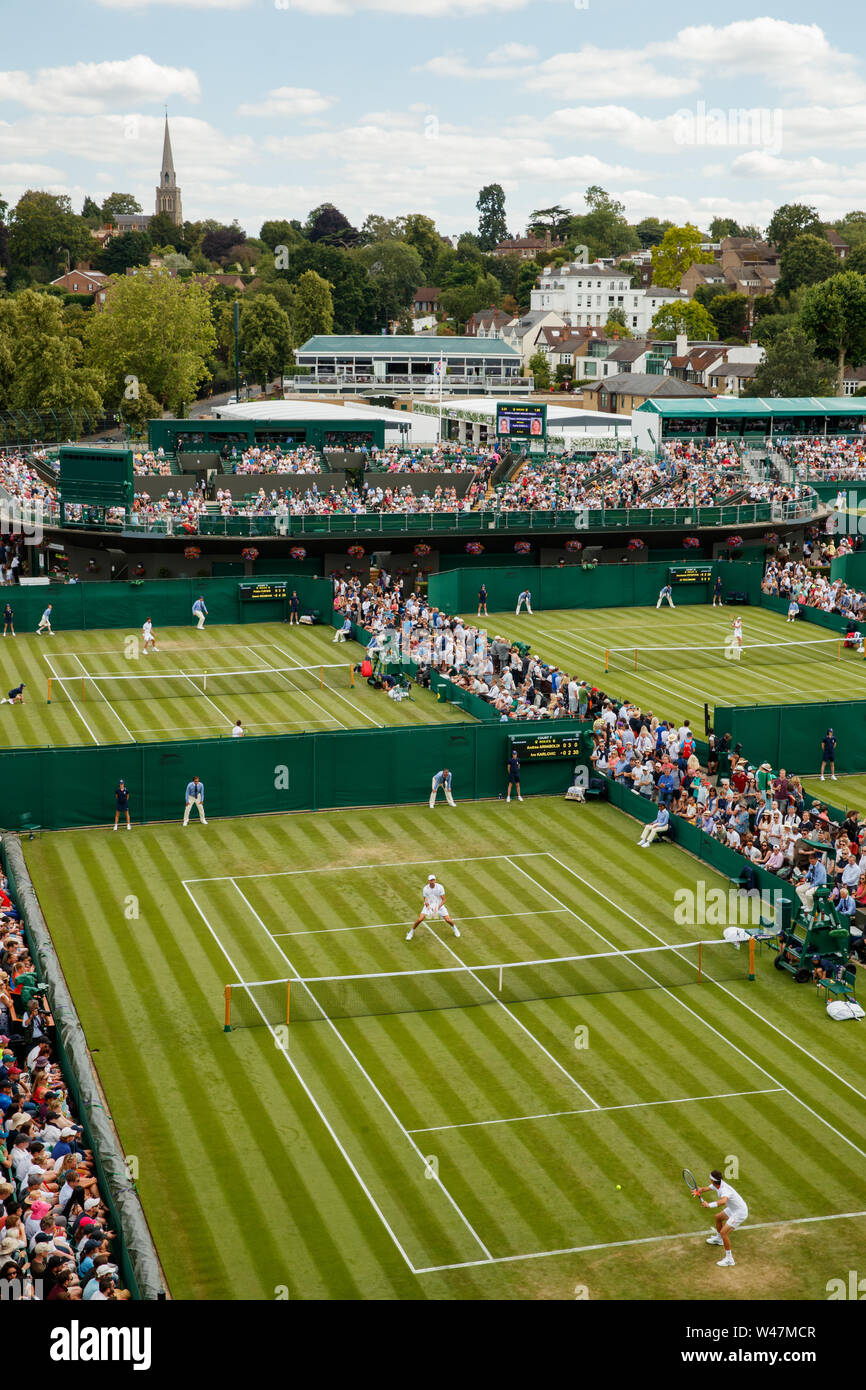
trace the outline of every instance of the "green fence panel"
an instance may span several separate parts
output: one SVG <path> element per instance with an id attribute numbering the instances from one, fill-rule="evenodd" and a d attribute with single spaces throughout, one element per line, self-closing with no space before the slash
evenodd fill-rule
<path id="1" fill-rule="evenodd" d="M 819 770 L 821 759 L 821 740 L 831 726 L 837 739 L 836 760 L 837 773 L 853 774 L 866 772 L 866 700 L 818 702 L 770 706 L 728 707 L 717 706 L 714 711 L 714 729 L 717 734 L 730 733 L 732 745 L 741 744 L 744 754 L 756 765 L 766 760 L 776 769 L 783 767 L 790 773 L 800 775 L 814 774 Z"/>

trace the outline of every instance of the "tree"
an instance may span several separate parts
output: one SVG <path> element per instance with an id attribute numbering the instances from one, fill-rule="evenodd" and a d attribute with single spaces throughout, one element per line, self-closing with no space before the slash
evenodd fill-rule
<path id="1" fill-rule="evenodd" d="M 298 280 L 292 304 L 291 319 L 294 341 L 299 347 L 315 335 L 331 333 L 334 320 L 334 307 L 330 284 L 314 271 L 305 271 Z"/>
<path id="2" fill-rule="evenodd" d="M 330 284 L 333 304 L 333 331 L 340 333 L 371 332 L 386 325 L 376 298 L 375 288 L 366 268 L 344 251 L 321 243 L 314 245 L 306 242 L 291 251 L 288 269 L 278 272 L 278 279 L 295 285 L 305 271 L 313 270 Z"/>
<path id="3" fill-rule="evenodd" d="M 458 332 L 462 332 L 464 324 L 477 310 L 491 306 L 492 299 L 498 296 L 499 285 L 491 276 L 481 276 L 471 284 L 454 286 L 442 290 L 440 294 L 440 303 L 450 318 L 454 319 L 458 327 Z"/>
<path id="4" fill-rule="evenodd" d="M 390 321 L 397 318 L 401 310 L 410 304 L 415 290 L 422 282 L 422 263 L 418 252 L 406 242 L 397 240 L 385 240 L 360 248 L 352 253 L 353 259 L 365 267 L 371 279 L 382 314 Z"/>
<path id="5" fill-rule="evenodd" d="M 153 246 L 150 235 L 142 231 L 129 231 L 119 235 L 112 236 L 98 257 L 98 268 L 109 274 L 124 274 L 127 268 L 148 264 Z"/>
<path id="6" fill-rule="evenodd" d="M 529 310 L 531 302 L 531 292 L 535 289 L 539 274 L 539 266 L 533 261 L 524 261 L 519 272 L 516 285 L 513 293 L 518 303 L 521 314 Z"/>
<path id="7" fill-rule="evenodd" d="M 326 203 L 314 209 L 308 215 L 305 232 L 311 242 L 323 242 L 329 245 L 347 247 L 356 245 L 359 239 L 359 234 L 346 217 L 331 203 Z"/>
<path id="8" fill-rule="evenodd" d="M 529 360 L 529 370 L 534 378 L 535 388 L 540 391 L 548 390 L 551 384 L 550 364 L 546 355 L 538 350 Z"/>
<path id="9" fill-rule="evenodd" d="M 507 227 L 505 213 L 505 194 L 500 184 L 494 183 L 486 185 L 479 191 L 476 206 L 479 213 L 478 232 L 479 246 L 486 251 L 490 251 L 507 237 Z"/>
<path id="10" fill-rule="evenodd" d="M 534 235 L 543 235 L 545 231 L 549 230 L 552 236 L 557 236 L 560 231 L 566 227 L 572 215 L 569 209 L 556 205 L 546 208 L 536 209 L 530 213 L 529 232 Z"/>
<path id="11" fill-rule="evenodd" d="M 807 289 L 804 294 L 800 315 L 803 328 L 814 339 L 820 356 L 833 359 L 836 364 L 835 395 L 844 395 L 843 377 L 846 364 L 859 367 L 866 359 L 866 277 L 855 272 L 845 271 Z"/>
<path id="12" fill-rule="evenodd" d="M 93 229 L 98 228 L 102 223 L 102 215 L 100 207 L 91 196 L 85 196 L 81 214 L 82 219 Z"/>
<path id="13" fill-rule="evenodd" d="M 866 275 L 866 240 L 853 246 L 846 260 L 846 269 L 855 272 Z"/>
<path id="14" fill-rule="evenodd" d="M 684 332 L 691 340 L 713 340 L 716 335 L 715 323 L 706 309 L 695 301 L 683 299 L 669 302 L 661 307 L 654 315 L 651 326 L 651 335 L 655 337 L 673 337 Z"/>
<path id="15" fill-rule="evenodd" d="M 82 218 L 72 212 L 69 197 L 29 189 L 21 198 L 9 218 L 9 251 L 11 263 L 26 269 L 37 278 L 47 279 L 55 277 L 61 265 L 65 268 L 67 251 L 70 267 L 90 255 L 94 244 L 89 228 Z"/>
<path id="16" fill-rule="evenodd" d="M 843 218 L 835 224 L 836 229 L 843 238 L 849 242 L 852 250 L 866 242 L 866 212 L 857 210 L 850 212 Z"/>
<path id="17" fill-rule="evenodd" d="M 748 330 L 749 316 L 749 296 L 734 292 L 723 292 L 714 296 L 710 304 L 706 306 L 715 326 L 718 337 L 724 341 L 734 338 L 744 338 Z"/>
<path id="18" fill-rule="evenodd" d="M 279 245 L 290 248 L 304 244 L 304 239 L 290 221 L 283 219 L 267 220 L 263 223 L 260 232 L 260 239 L 273 253 Z"/>
<path id="19" fill-rule="evenodd" d="M 358 234 L 360 244 L 369 244 L 373 242 L 393 238 L 401 238 L 401 218 L 387 218 L 381 215 L 370 213 L 365 219 Z"/>
<path id="20" fill-rule="evenodd" d="M 742 233 L 736 221 L 729 218 L 716 217 L 711 221 L 709 229 L 710 240 L 718 242 L 728 237 L 740 237 Z"/>
<path id="21" fill-rule="evenodd" d="M 140 204 L 132 194 L 114 192 L 102 204 L 101 214 L 105 225 L 113 224 L 119 215 L 141 214 L 143 210 Z"/>
<path id="22" fill-rule="evenodd" d="M 642 248 L 647 249 L 658 244 L 662 241 L 666 228 L 670 226 L 669 222 L 664 223 L 653 217 L 647 217 L 637 224 L 635 231 Z"/>
<path id="23" fill-rule="evenodd" d="M 822 396 L 827 394 L 833 373 L 832 365 L 819 359 L 814 342 L 800 326 L 784 328 L 766 348 L 764 360 L 759 364 L 756 374 L 746 386 L 744 393 L 750 397 Z"/>
<path id="24" fill-rule="evenodd" d="M 91 361 L 105 377 L 111 402 L 134 399 L 135 391 L 144 386 L 162 406 L 177 411 L 194 398 L 199 387 L 209 376 L 207 361 L 217 347 L 208 292 L 200 281 L 182 281 L 160 271 L 113 279 L 102 310 L 92 318 L 88 333 Z"/>
<path id="25" fill-rule="evenodd" d="M 201 252 L 209 260 L 224 266 L 231 261 L 233 252 L 237 246 L 243 244 L 246 239 L 246 234 L 236 222 L 229 226 L 221 226 L 208 230 L 203 237 L 201 243 Z"/>
<path id="26" fill-rule="evenodd" d="M 775 211 L 767 229 L 767 240 L 772 243 L 781 251 L 798 236 L 804 233 L 822 236 L 822 224 L 815 208 L 803 204 L 793 203 L 783 205 Z"/>
<path id="27" fill-rule="evenodd" d="M 790 240 L 780 257 L 780 272 L 775 291 L 780 295 L 786 295 L 803 285 L 817 284 L 828 278 L 838 270 L 839 263 L 833 249 L 823 234 L 804 233 Z"/>
<path id="28" fill-rule="evenodd" d="M 589 246 L 591 254 L 595 256 L 617 256 L 640 247 L 640 239 L 636 232 L 625 220 L 623 204 L 613 199 L 605 190 L 598 186 L 590 186 L 586 191 L 584 197 L 588 213 L 570 219 L 568 231 L 570 241 L 581 242 Z"/>
<path id="29" fill-rule="evenodd" d="M 398 226 L 402 228 L 402 239 L 418 253 L 422 266 L 422 273 L 425 278 L 430 276 L 437 257 L 443 246 L 447 245 L 437 231 L 433 220 L 421 213 L 412 213 L 398 220 Z M 379 240 L 385 238 L 373 238 Z"/>
<path id="30" fill-rule="evenodd" d="M 191 228 L 193 224 L 184 224 L 184 228 L 178 227 L 168 213 L 163 212 L 152 216 L 148 223 L 148 233 L 155 245 L 171 245 L 177 250 L 189 256 L 200 238 L 191 237 L 187 232 L 187 228 Z"/>
<path id="31" fill-rule="evenodd" d="M 626 340 L 633 337 L 627 325 L 625 312 L 619 308 L 614 308 L 608 311 L 608 317 L 603 331 L 607 337 Z"/>
<path id="32" fill-rule="evenodd" d="M 71 411 L 79 429 L 83 413 L 98 415 L 102 409 L 103 380 L 97 370 L 84 364 L 82 346 L 78 337 L 68 330 L 61 301 L 52 294 L 32 289 L 25 289 L 0 301 L 0 410 L 23 409 L 46 411 L 61 408 Z"/>
<path id="33" fill-rule="evenodd" d="M 292 357 L 292 327 L 289 316 L 271 294 L 262 294 L 243 302 L 240 321 L 240 339 L 244 366 L 249 376 L 264 389 L 275 376 L 282 374 Z"/>
<path id="34" fill-rule="evenodd" d="M 397 330 L 398 334 L 408 336 L 414 335 L 414 321 L 411 309 L 407 308 L 402 310 L 397 323 Z"/>
<path id="35" fill-rule="evenodd" d="M 700 249 L 705 236 L 692 224 L 688 223 L 681 227 L 669 227 L 665 232 L 660 244 L 652 248 L 653 283 L 662 287 L 678 287 L 684 273 L 695 263 L 707 263 L 713 260 L 712 252 Z"/>

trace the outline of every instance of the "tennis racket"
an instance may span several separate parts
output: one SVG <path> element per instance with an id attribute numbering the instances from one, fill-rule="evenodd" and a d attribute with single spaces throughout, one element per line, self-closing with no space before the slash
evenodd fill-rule
<path id="1" fill-rule="evenodd" d="M 682 1171 L 682 1176 L 692 1195 L 696 1195 L 696 1191 L 699 1185 L 693 1173 L 689 1169 L 685 1168 Z"/>

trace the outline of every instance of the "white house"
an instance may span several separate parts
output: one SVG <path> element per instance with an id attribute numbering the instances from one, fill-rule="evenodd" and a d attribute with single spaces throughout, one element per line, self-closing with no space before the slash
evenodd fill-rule
<path id="1" fill-rule="evenodd" d="M 613 308 L 621 310 L 630 331 L 642 336 L 646 334 L 658 309 L 672 300 L 687 300 L 686 292 L 651 285 L 645 288 L 632 289 L 630 275 L 620 269 L 603 267 L 597 264 L 587 265 L 575 262 L 556 269 L 548 266 L 541 272 L 537 287 L 531 294 L 531 311 L 554 311 L 573 327 L 604 326 Z"/>

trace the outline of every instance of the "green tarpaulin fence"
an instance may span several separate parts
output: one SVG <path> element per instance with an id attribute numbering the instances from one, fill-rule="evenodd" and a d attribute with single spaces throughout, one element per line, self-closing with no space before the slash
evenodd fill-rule
<path id="1" fill-rule="evenodd" d="M 579 565 L 558 566 L 463 567 L 430 575 L 428 594 L 431 604 L 449 613 L 476 611 L 481 584 L 487 587 L 489 612 L 515 609 L 518 595 L 522 590 L 530 589 L 533 609 L 608 607 L 655 605 L 660 590 L 668 579 L 668 562 L 649 561 L 584 569 Z M 712 564 L 713 579 L 721 574 L 725 595 L 735 591 L 746 593 L 751 603 L 759 603 L 762 564 L 743 561 L 717 561 Z M 712 583 L 676 586 L 675 601 L 679 604 L 701 604 L 710 602 Z"/>

